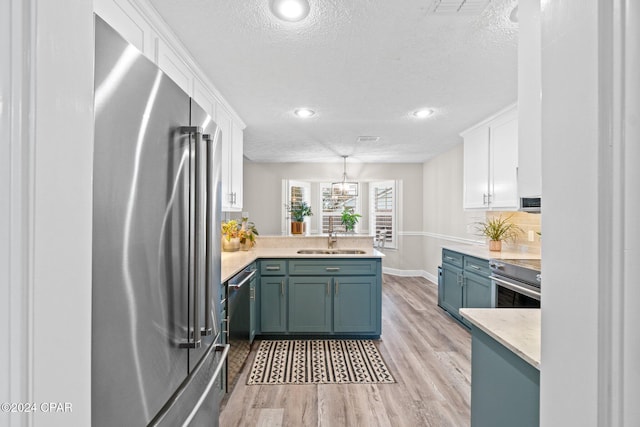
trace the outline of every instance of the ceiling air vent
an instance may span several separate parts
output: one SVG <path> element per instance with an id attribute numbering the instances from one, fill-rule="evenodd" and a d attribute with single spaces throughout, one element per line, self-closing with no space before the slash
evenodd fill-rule
<path id="1" fill-rule="evenodd" d="M 377 142 L 381 139 L 380 138 L 379 136 L 358 136 L 356 141 L 359 143 L 372 143 Z"/>
<path id="2" fill-rule="evenodd" d="M 491 0 L 434 0 L 429 13 L 436 15 L 478 15 L 483 12 Z"/>

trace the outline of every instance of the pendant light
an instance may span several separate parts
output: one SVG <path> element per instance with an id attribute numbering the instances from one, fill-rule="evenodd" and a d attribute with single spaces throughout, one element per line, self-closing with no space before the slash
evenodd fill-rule
<path id="1" fill-rule="evenodd" d="M 346 160 L 348 156 L 343 156 L 343 170 L 342 181 L 338 182 L 332 182 L 331 187 L 331 193 L 332 197 L 342 199 L 354 197 L 358 196 L 358 182 L 349 181 L 347 180 L 346 167 Z"/>

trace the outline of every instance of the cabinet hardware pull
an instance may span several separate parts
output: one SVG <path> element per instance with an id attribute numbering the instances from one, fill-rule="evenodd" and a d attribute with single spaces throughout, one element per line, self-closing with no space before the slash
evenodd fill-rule
<path id="1" fill-rule="evenodd" d="M 476 270 L 481 270 L 481 268 L 475 265 L 470 265 L 470 267 Z"/>
<path id="2" fill-rule="evenodd" d="M 454 258 L 449 256 L 445 256 L 445 259 L 452 261 L 456 260 Z"/>
<path id="3" fill-rule="evenodd" d="M 327 281 L 326 288 L 327 297 L 328 296 L 330 296 L 330 281 Z"/>
<path id="4" fill-rule="evenodd" d="M 281 296 L 284 296 L 284 280 L 282 280 L 280 284 L 281 292 Z"/>
<path id="5" fill-rule="evenodd" d="M 486 205 L 487 203 L 487 194 L 483 194 L 483 205 Z"/>
<path id="6" fill-rule="evenodd" d="M 266 269 L 268 271 L 278 271 L 280 270 L 280 266 L 266 266 L 265 270 Z"/>
<path id="7" fill-rule="evenodd" d="M 340 268 L 338 267 L 326 267 L 325 270 L 328 271 L 333 272 L 340 271 Z"/>
<path id="8" fill-rule="evenodd" d="M 335 284 L 335 295 L 338 295 L 339 287 L 339 283 L 336 279 Z"/>

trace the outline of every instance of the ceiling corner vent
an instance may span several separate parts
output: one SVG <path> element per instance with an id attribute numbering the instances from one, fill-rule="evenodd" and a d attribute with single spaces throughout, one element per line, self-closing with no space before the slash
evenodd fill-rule
<path id="1" fill-rule="evenodd" d="M 429 10 L 431 14 L 436 15 L 480 15 L 492 0 L 434 0 Z"/>
<path id="2" fill-rule="evenodd" d="M 379 141 L 381 137 L 377 136 L 358 136 L 356 140 L 359 143 L 374 143 Z"/>

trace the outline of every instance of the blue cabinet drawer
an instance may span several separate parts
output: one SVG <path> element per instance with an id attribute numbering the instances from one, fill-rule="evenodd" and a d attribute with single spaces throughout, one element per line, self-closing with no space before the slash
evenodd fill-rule
<path id="1" fill-rule="evenodd" d="M 464 258 L 463 254 L 445 249 L 443 249 L 442 255 L 442 259 L 443 263 L 447 263 L 458 267 L 463 268 L 463 258 Z"/>
<path id="2" fill-rule="evenodd" d="M 286 271 L 287 261 L 280 259 L 270 260 L 260 260 L 260 273 L 262 276 L 277 275 L 286 275 Z"/>
<path id="3" fill-rule="evenodd" d="M 350 260 L 342 258 L 337 260 L 329 259 L 299 259 L 289 261 L 289 275 L 377 275 L 377 261 L 373 260 L 366 260 L 358 259 Z"/>
<path id="4" fill-rule="evenodd" d="M 473 257 L 469 256 L 464 256 L 464 270 L 467 271 L 486 276 L 488 277 L 491 273 L 489 266 L 488 260 Z"/>

